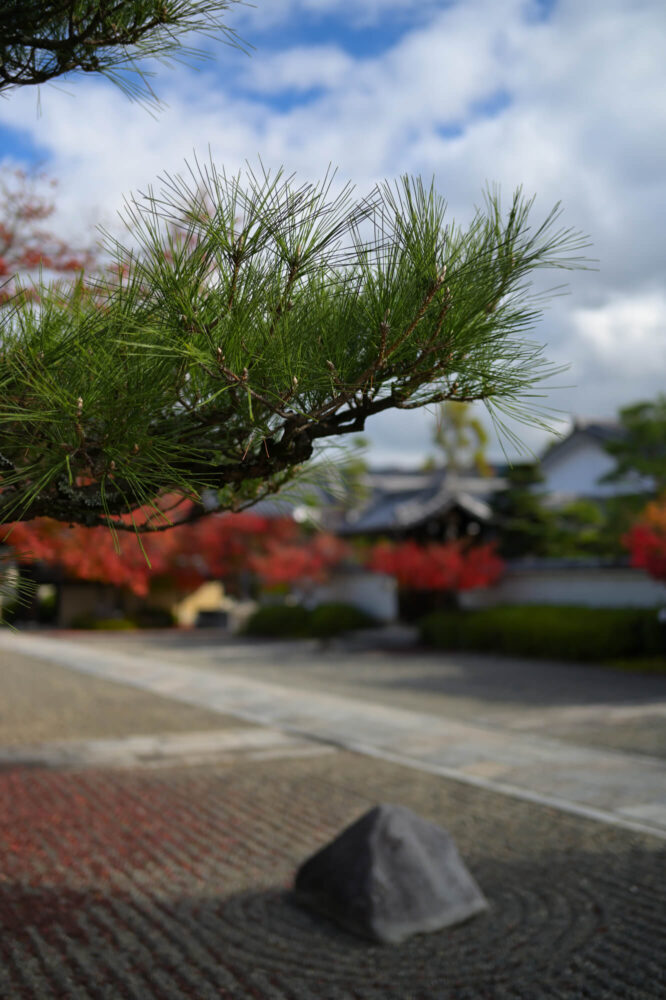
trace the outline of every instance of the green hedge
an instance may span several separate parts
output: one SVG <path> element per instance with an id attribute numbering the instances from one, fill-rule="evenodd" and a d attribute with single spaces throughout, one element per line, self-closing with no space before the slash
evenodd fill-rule
<path id="1" fill-rule="evenodd" d="M 90 614 L 81 614 L 72 619 L 70 627 L 75 629 L 117 631 L 134 630 L 139 626 L 133 621 L 126 618 L 98 618 Z"/>
<path id="2" fill-rule="evenodd" d="M 330 638 L 345 632 L 371 627 L 377 624 L 376 619 L 360 609 L 354 606 L 342 603 L 321 604 L 311 612 L 309 627 L 311 635 L 320 638 Z"/>
<path id="3" fill-rule="evenodd" d="M 445 649 L 456 649 L 531 657 L 585 661 L 602 661 L 624 657 L 657 655 L 662 652 L 662 641 L 655 611 L 642 609 L 604 609 L 552 606 L 513 606 L 471 611 L 436 612 L 423 618 L 420 623 L 421 638 L 426 644 Z"/>
<path id="4" fill-rule="evenodd" d="M 144 629 L 158 629 L 175 627 L 178 623 L 176 616 L 170 609 L 158 607 L 145 607 L 134 613 L 131 618 L 138 628 Z"/>
<path id="5" fill-rule="evenodd" d="M 315 638 L 329 638 L 339 634 L 357 629 L 370 627 L 376 624 L 376 620 L 356 607 L 342 603 L 322 604 L 311 612 L 299 605 L 269 605 L 259 608 L 247 621 L 244 628 L 244 634 L 257 637 L 290 638 L 308 637 Z"/>
<path id="6" fill-rule="evenodd" d="M 301 606 L 281 605 L 262 606 L 248 618 L 243 629 L 244 634 L 256 637 L 290 638 L 299 637 L 305 637 L 309 635 L 308 628 L 311 613 Z"/>
<path id="7" fill-rule="evenodd" d="M 112 618 L 114 617 L 100 618 L 91 613 L 83 613 L 76 616 L 72 619 L 70 627 L 74 629 L 84 629 L 118 631 L 134 629 L 152 629 L 174 627 L 177 623 L 176 619 L 172 612 L 167 609 L 149 607 L 140 610 L 130 617 Z"/>

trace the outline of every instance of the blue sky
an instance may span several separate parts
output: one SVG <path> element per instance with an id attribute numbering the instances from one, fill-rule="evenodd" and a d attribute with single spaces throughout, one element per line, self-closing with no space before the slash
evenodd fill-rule
<path id="1" fill-rule="evenodd" d="M 434 178 L 457 220 L 468 219 L 487 184 L 497 182 L 508 195 L 518 184 L 537 196 L 537 216 L 561 199 L 566 223 L 591 234 L 599 270 L 573 276 L 568 297 L 556 299 L 535 334 L 555 362 L 568 362 L 572 369 L 545 401 L 569 415 L 611 417 L 619 406 L 662 391 L 666 366 L 666 293 L 663 271 L 666 200 L 666 96 L 666 9 L 660 0 L 366 0 L 257 0 L 257 7 L 233 7 L 227 20 L 253 48 L 248 56 L 224 46 L 206 43 L 211 58 L 196 70 L 182 66 L 158 72 L 154 85 L 166 104 L 156 119 L 104 81 L 84 75 L 41 90 L 38 113 L 36 90 L 27 88 L 0 102 L 0 160 L 41 166 L 58 180 L 58 226 L 74 238 L 98 224 L 113 226 L 124 195 L 153 183 L 162 170 L 176 172 L 195 151 L 233 170 L 260 156 L 269 167 L 281 164 L 305 179 L 318 179 L 330 162 L 363 193 L 378 180 L 407 172 Z M 375 463 L 414 463 L 429 451 L 430 414 L 386 414 L 367 425 Z M 526 431 L 525 443 L 538 450 L 547 442 L 542 432 Z"/>

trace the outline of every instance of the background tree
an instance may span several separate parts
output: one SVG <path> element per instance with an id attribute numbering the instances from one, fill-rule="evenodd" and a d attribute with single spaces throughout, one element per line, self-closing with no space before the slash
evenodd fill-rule
<path id="1" fill-rule="evenodd" d="M 480 476 L 490 476 L 492 469 L 485 455 L 489 439 L 486 429 L 470 403 L 451 401 L 439 403 L 436 413 L 433 440 L 444 459 L 444 468 L 453 474 L 475 469 Z M 439 463 L 437 457 L 433 457 L 425 463 L 425 470 L 434 470 Z"/>
<path id="2" fill-rule="evenodd" d="M 652 576 L 658 580 L 666 582 L 666 493 L 661 498 L 648 504 L 637 522 L 623 538 L 623 543 L 630 553 L 631 565 L 645 570 Z"/>
<path id="3" fill-rule="evenodd" d="M 605 448 L 616 461 L 615 469 L 605 477 L 605 481 L 622 483 L 626 491 L 605 500 L 603 535 L 608 549 L 617 555 L 625 554 L 628 547 L 633 565 L 641 566 L 651 573 L 649 566 L 655 565 L 649 553 L 658 553 L 661 535 L 659 524 L 652 524 L 652 511 L 658 510 L 666 491 L 666 395 L 660 394 L 655 400 L 638 402 L 622 409 L 619 414 L 620 432 L 615 439 L 606 443 Z M 656 505 L 646 507 L 646 499 L 651 497 Z"/>
<path id="4" fill-rule="evenodd" d="M 47 221 L 55 211 L 53 195 L 58 182 L 43 173 L 31 172 L 5 165 L 0 168 L 0 305 L 6 305 L 16 293 L 16 276 L 20 276 L 24 292 L 35 297 L 35 289 L 29 285 L 29 278 L 37 279 L 42 270 L 54 275 L 74 275 L 97 266 L 97 256 L 92 247 L 84 248 L 74 247 L 49 228 Z"/>
<path id="5" fill-rule="evenodd" d="M 366 564 L 371 571 L 385 573 L 395 578 L 398 585 L 398 599 L 401 618 L 408 621 L 418 619 L 428 612 L 455 606 L 458 592 L 490 586 L 500 578 L 504 567 L 493 543 L 471 545 L 463 541 L 421 544 L 413 540 L 397 543 L 379 542 L 367 553 Z"/>
<path id="6" fill-rule="evenodd" d="M 619 433 L 605 444 L 605 450 L 615 459 L 615 467 L 602 481 L 621 484 L 623 491 L 596 501 L 579 500 L 561 511 L 559 527 L 562 539 L 575 554 L 586 553 L 618 558 L 624 556 L 635 525 L 647 530 L 646 541 L 652 529 L 645 520 L 646 498 L 658 498 L 666 489 L 666 396 L 661 395 L 652 401 L 643 401 L 624 408 L 619 412 Z"/>
<path id="7" fill-rule="evenodd" d="M 506 559 L 530 557 L 543 558 L 617 557 L 622 555 L 621 535 L 616 522 L 617 498 L 609 498 L 602 501 L 581 498 L 556 506 L 551 505 L 540 486 L 544 481 L 538 463 L 521 463 L 507 469 L 507 487 L 495 495 L 492 500 L 493 524 L 498 536 L 498 551 Z"/>
<path id="8" fill-rule="evenodd" d="M 367 557 L 367 565 L 372 571 L 386 573 L 395 577 L 399 585 L 405 589 L 434 590 L 455 592 L 489 586 L 500 577 L 503 567 L 502 561 L 496 554 L 494 544 L 471 545 L 460 541 L 422 545 L 412 540 L 398 543 L 380 542 L 373 546 Z"/>
<path id="9" fill-rule="evenodd" d="M 623 492 L 596 500 L 582 498 L 562 506 L 549 506 L 539 488 L 542 479 L 538 465 L 518 465 L 508 471 L 508 488 L 494 497 L 493 504 L 501 554 L 507 558 L 523 556 L 562 557 L 599 556 L 609 558 L 624 557 L 628 545 L 633 554 L 652 537 L 652 531 L 643 514 L 647 497 L 657 497 L 666 491 L 666 396 L 662 395 L 653 400 L 636 403 L 622 409 L 619 414 L 619 430 L 616 436 L 604 444 L 605 450 L 615 459 L 615 467 L 602 481 L 622 484 Z"/>
<path id="10" fill-rule="evenodd" d="M 251 511 L 236 514 L 215 514 L 195 522 L 177 525 L 167 532 L 154 533 L 145 538 L 140 548 L 130 536 L 115 541 L 106 527 L 86 528 L 79 525 L 68 525 L 46 518 L 5 526 L 0 537 L 16 560 L 24 564 L 40 564 L 61 579 L 104 583 L 140 597 L 149 597 L 154 590 L 167 588 L 180 593 L 189 593 L 207 580 L 221 580 L 230 594 L 241 595 L 250 581 L 258 588 L 308 581 L 321 581 L 348 554 L 348 546 L 330 534 L 319 532 L 314 534 L 287 517 L 268 517 Z"/>
<path id="11" fill-rule="evenodd" d="M 543 557 L 550 555 L 555 531 L 555 514 L 544 505 L 544 497 L 537 487 L 545 481 L 537 463 L 517 463 L 506 471 L 507 487 L 494 495 L 492 502 L 493 523 L 498 535 L 498 546 L 500 554 L 505 558 L 517 558 L 526 556 Z"/>
<path id="12" fill-rule="evenodd" d="M 612 557 L 619 554 L 618 537 L 613 536 L 609 519 L 607 502 L 580 498 L 569 502 L 555 510 L 555 529 L 550 546 L 550 555 L 560 557 Z"/>
<path id="13" fill-rule="evenodd" d="M 99 73 L 116 83 L 131 96 L 155 102 L 156 98 L 148 83 L 147 59 L 202 58 L 203 53 L 184 44 L 185 37 L 193 32 L 239 44 L 236 34 L 224 22 L 225 15 L 238 0 L 4 0 L 0 7 L 0 92 L 19 86 L 41 84 L 74 72 Z"/>
<path id="14" fill-rule="evenodd" d="M 605 479 L 610 482 L 626 480 L 636 485 L 636 492 L 644 496 L 647 488 L 655 498 L 666 490 L 666 395 L 662 394 L 652 401 L 642 401 L 621 409 L 619 413 L 621 433 L 617 438 L 606 443 L 605 449 L 615 459 L 616 467 Z"/>
<path id="15" fill-rule="evenodd" d="M 261 587 L 272 589 L 294 584 L 309 585 L 324 582 L 329 576 L 331 571 L 342 563 L 350 554 L 350 548 L 344 541 L 329 533 L 321 531 L 308 534 L 292 531 L 291 536 L 280 538 L 273 535 L 267 540 L 263 551 L 253 555 L 249 561 L 249 569 L 255 574 Z"/>
<path id="16" fill-rule="evenodd" d="M 209 164 L 183 177 L 165 177 L 162 190 L 127 204 L 128 245 L 108 239 L 117 274 L 100 277 L 92 295 L 43 289 L 39 308 L 29 302 L 2 312 L 4 363 L 0 376 L 0 516 L 4 521 L 46 516 L 70 522 L 152 531 L 170 523 L 155 501 L 168 493 L 199 500 L 205 490 L 216 490 L 220 507 L 237 510 L 282 487 L 325 439 L 361 432 L 368 417 L 391 408 L 406 409 L 447 400 L 484 400 L 493 411 L 519 412 L 525 393 L 552 371 L 539 347 L 524 337 L 541 313 L 529 290 L 536 269 L 578 267 L 583 242 L 577 233 L 557 228 L 557 209 L 538 226 L 529 219 L 532 203 L 516 193 L 506 214 L 493 194 L 466 230 L 445 223 L 445 203 L 417 179 L 382 185 L 358 201 L 328 175 L 321 184 L 299 186 L 279 172 L 230 177 Z M 152 503 L 154 516 L 131 522 L 119 518 Z"/>

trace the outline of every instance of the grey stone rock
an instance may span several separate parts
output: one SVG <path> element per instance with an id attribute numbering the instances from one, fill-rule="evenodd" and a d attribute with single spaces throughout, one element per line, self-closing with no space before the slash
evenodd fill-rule
<path id="1" fill-rule="evenodd" d="M 402 806 L 382 804 L 370 810 L 304 863 L 296 874 L 295 898 L 305 906 L 329 917 L 351 932 L 384 943 L 400 943 L 414 934 L 435 931 L 462 922 L 487 909 L 487 901 L 461 859 L 452 837 L 446 831 Z"/>

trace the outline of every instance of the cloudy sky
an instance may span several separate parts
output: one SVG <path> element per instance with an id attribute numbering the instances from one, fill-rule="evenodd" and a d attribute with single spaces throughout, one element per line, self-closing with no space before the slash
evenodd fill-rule
<path id="1" fill-rule="evenodd" d="M 663 0 L 355 0 L 256 0 L 256 7 L 233 8 L 227 20 L 253 48 L 249 56 L 222 45 L 209 45 L 210 60 L 196 70 L 180 66 L 157 75 L 154 85 L 166 106 L 155 119 L 106 81 L 80 76 L 40 91 L 28 87 L 0 102 L 0 159 L 42 166 L 58 180 L 59 228 L 75 236 L 97 223 L 112 225 L 124 194 L 144 188 L 164 170 L 177 172 L 195 152 L 233 170 L 260 156 L 268 166 L 284 165 L 304 179 L 317 179 L 331 162 L 364 193 L 378 180 L 407 173 L 433 177 L 457 221 L 468 220 L 487 183 L 498 182 L 507 195 L 519 184 L 537 196 L 537 215 L 561 200 L 566 222 L 590 235 L 598 269 L 572 276 L 567 297 L 555 299 L 536 332 L 550 359 L 571 364 L 545 402 L 571 416 L 612 418 L 618 407 L 664 390 L 666 367 L 666 7 Z M 422 412 L 381 415 L 367 426 L 373 464 L 415 464 L 428 453 L 432 416 Z M 538 451 L 548 442 L 541 432 L 525 432 L 525 442 Z"/>

